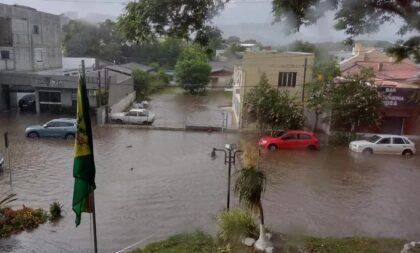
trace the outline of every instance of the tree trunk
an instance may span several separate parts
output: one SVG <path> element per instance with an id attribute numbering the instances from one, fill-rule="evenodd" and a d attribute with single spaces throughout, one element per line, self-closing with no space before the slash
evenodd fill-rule
<path id="1" fill-rule="evenodd" d="M 313 132 L 315 133 L 317 128 L 319 117 L 319 113 L 315 113 L 315 120 L 312 131 Z"/>
<path id="2" fill-rule="evenodd" d="M 264 226 L 264 215 L 263 211 L 262 202 L 260 201 L 258 205 L 258 207 L 260 215 L 260 221 L 263 226 Z"/>

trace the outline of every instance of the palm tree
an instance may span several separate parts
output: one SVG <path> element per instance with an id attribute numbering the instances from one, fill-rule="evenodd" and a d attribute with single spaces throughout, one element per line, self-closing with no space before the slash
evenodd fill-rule
<path id="1" fill-rule="evenodd" d="M 7 205 L 12 202 L 17 200 L 17 198 L 15 198 L 16 194 L 12 193 L 5 196 L 2 196 L 2 199 L 0 199 L 0 210 L 7 208 Z"/>
<path id="2" fill-rule="evenodd" d="M 251 210 L 256 211 L 258 210 L 260 217 L 260 235 L 257 241 L 254 246 L 259 250 L 263 250 L 267 248 L 272 246 L 265 234 L 264 221 L 264 215 L 262 203 L 262 195 L 265 191 L 266 187 L 266 177 L 264 172 L 258 169 L 254 165 L 250 165 L 244 167 L 240 170 L 238 172 L 235 184 L 234 193 L 239 197 L 239 201 L 242 205 Z"/>

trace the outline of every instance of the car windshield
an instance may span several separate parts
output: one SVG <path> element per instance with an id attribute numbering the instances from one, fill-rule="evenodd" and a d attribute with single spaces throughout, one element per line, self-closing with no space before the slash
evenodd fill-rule
<path id="1" fill-rule="evenodd" d="M 377 135 L 375 135 L 370 137 L 366 140 L 372 143 L 374 143 L 378 141 L 381 137 Z"/>

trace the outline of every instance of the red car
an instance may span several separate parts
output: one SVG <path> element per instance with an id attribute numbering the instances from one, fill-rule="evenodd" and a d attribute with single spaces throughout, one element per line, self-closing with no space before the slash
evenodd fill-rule
<path id="1" fill-rule="evenodd" d="M 319 142 L 314 133 L 309 131 L 299 130 L 290 130 L 285 132 L 278 137 L 267 136 L 260 139 L 259 144 L 262 148 L 267 149 L 273 151 L 279 149 L 308 149 L 315 150 L 319 149 Z"/>

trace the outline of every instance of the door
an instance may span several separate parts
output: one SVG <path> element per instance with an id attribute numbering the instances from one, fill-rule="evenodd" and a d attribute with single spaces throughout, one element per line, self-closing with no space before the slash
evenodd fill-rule
<path id="1" fill-rule="evenodd" d="M 57 129 L 59 126 L 59 122 L 55 122 L 55 121 L 53 122 L 49 122 L 45 124 L 44 128 L 40 131 L 40 135 L 46 137 L 56 137 L 57 135 Z"/>
<path id="2" fill-rule="evenodd" d="M 401 137 L 393 137 L 392 140 L 392 153 L 397 154 L 402 154 L 403 150 L 407 147 L 407 145 Z"/>
<path id="3" fill-rule="evenodd" d="M 298 147 L 304 149 L 308 148 L 308 147 L 311 143 L 312 137 L 310 135 L 306 134 L 299 134 L 298 145 Z"/>
<path id="4" fill-rule="evenodd" d="M 388 154 L 393 152 L 392 149 L 391 138 L 387 137 L 383 137 L 385 138 L 380 139 L 376 144 L 374 148 L 374 152 L 377 153 Z"/>
<path id="5" fill-rule="evenodd" d="M 137 117 L 138 113 L 135 111 L 129 111 L 126 115 L 126 119 L 124 123 L 135 124 L 137 123 Z"/>
<path id="6" fill-rule="evenodd" d="M 139 124 L 143 124 L 147 122 L 148 120 L 148 113 L 146 112 L 139 112 L 138 122 Z"/>
<path id="7" fill-rule="evenodd" d="M 288 149 L 293 149 L 297 148 L 298 144 L 298 138 L 297 134 L 288 134 L 281 138 L 282 140 L 282 141 L 279 148 Z"/>

